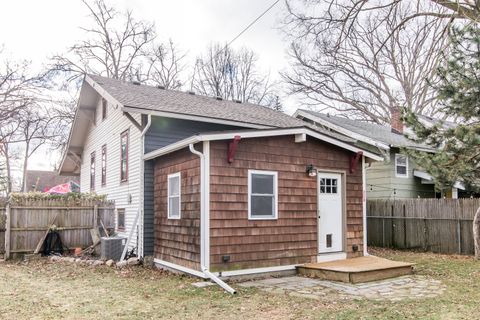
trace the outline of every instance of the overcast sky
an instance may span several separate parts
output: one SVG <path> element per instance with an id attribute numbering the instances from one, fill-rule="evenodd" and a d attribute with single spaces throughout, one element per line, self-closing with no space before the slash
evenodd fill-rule
<path id="1" fill-rule="evenodd" d="M 105 0 L 120 11 L 132 9 L 136 18 L 155 22 L 158 35 L 162 40 L 172 39 L 184 50 L 188 51 L 192 65 L 196 55 L 202 52 L 211 41 L 226 43 L 232 39 L 261 13 L 275 1 L 271 0 L 173 0 Z M 84 32 L 78 27 L 88 25 L 88 9 L 78 0 L 16 0 L 12 1 L 2 1 L 2 8 L 0 12 L 0 42 L 11 57 L 18 59 L 30 59 L 37 67 L 46 62 L 48 57 L 55 53 L 61 53 L 77 39 L 83 38 Z M 235 48 L 244 46 L 253 50 L 258 54 L 262 69 L 266 72 L 270 71 L 272 77 L 278 78 L 278 72 L 287 66 L 286 51 L 288 44 L 277 27 L 285 8 L 283 0 L 231 45 Z M 30 164 L 30 169 L 48 169 L 55 160 L 42 154 L 42 161 L 36 159 Z M 287 97 L 283 97 L 286 113 L 293 113 L 296 107 Z"/>

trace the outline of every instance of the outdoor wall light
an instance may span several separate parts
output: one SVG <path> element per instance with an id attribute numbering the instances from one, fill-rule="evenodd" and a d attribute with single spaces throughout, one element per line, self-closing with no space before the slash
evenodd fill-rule
<path id="1" fill-rule="evenodd" d="M 307 173 L 309 177 L 315 177 L 317 174 L 317 172 L 313 165 L 314 164 L 310 164 L 308 165 L 307 165 L 306 169 L 306 173 Z"/>

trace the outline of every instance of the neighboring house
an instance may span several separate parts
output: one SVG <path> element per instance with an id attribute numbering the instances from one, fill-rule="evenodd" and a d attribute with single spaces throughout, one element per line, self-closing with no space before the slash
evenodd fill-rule
<path id="1" fill-rule="evenodd" d="M 282 113 L 261 106 L 196 95 L 191 92 L 174 91 L 95 76 L 87 75 L 83 83 L 66 153 L 59 170 L 63 174 L 80 174 L 82 191 L 104 194 L 117 205 L 116 228 L 121 235 L 133 234 L 131 246 L 137 246 L 139 256 L 153 255 L 158 265 L 202 276 L 207 269 L 228 275 L 291 269 L 301 263 L 358 256 L 364 253 L 365 202 L 363 195 L 365 179 L 364 162 L 383 160 L 377 153 L 355 146 L 356 140 L 318 128 L 314 129 L 304 122 Z M 138 213 L 138 227 L 133 223 Z"/>
<path id="2" fill-rule="evenodd" d="M 461 183 L 457 182 L 452 190 L 442 195 L 435 192 L 433 179 L 426 171 L 419 167 L 409 158 L 401 152 L 402 147 L 433 152 L 427 147 L 415 143 L 404 136 L 404 125 L 401 121 L 399 114 L 393 116 L 392 126 L 385 126 L 312 111 L 299 109 L 294 116 L 323 129 L 357 139 L 357 145 L 361 145 L 361 142 L 380 151 L 384 156 L 384 161 L 372 163 L 367 170 L 367 199 L 388 199 L 445 197 L 454 198 L 464 195 L 464 187 Z M 420 121 L 427 125 L 436 123 L 435 119 L 420 115 Z"/>
<path id="3" fill-rule="evenodd" d="M 44 192 L 55 186 L 66 183 L 73 182 L 77 185 L 79 184 L 79 176 L 71 176 L 59 175 L 58 172 L 53 171 L 31 170 L 27 170 L 26 181 L 26 191 L 29 192 L 33 191 Z"/>

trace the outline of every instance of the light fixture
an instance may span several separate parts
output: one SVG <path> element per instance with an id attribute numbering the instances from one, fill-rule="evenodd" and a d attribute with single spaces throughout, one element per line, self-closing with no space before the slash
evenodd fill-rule
<path id="1" fill-rule="evenodd" d="M 317 174 L 317 172 L 313 165 L 314 164 L 310 164 L 308 165 L 307 165 L 306 169 L 306 173 L 307 173 L 309 177 L 315 177 Z"/>

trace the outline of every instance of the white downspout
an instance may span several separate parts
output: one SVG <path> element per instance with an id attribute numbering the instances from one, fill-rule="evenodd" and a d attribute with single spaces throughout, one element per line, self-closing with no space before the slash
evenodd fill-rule
<path id="1" fill-rule="evenodd" d="M 202 153 L 196 150 L 193 143 L 189 144 L 189 150 L 200 158 L 200 200 L 200 242 L 201 249 L 200 260 L 201 269 L 206 278 L 210 279 L 216 283 L 229 293 L 233 294 L 237 293 L 234 289 L 209 271 L 209 196 L 209 189 L 210 185 L 209 180 L 209 171 L 210 167 L 209 160 L 209 142 L 205 141 L 203 144 L 204 149 Z"/>
<path id="2" fill-rule="evenodd" d="M 367 195 L 366 172 L 366 167 L 365 156 L 362 156 L 362 206 L 363 228 L 363 254 L 364 256 L 368 256 L 367 243 Z"/>
<path id="3" fill-rule="evenodd" d="M 149 113 L 147 123 L 145 127 L 141 133 L 141 146 L 140 169 L 140 192 L 139 211 L 141 212 L 140 221 L 140 227 L 141 233 L 140 231 L 139 241 L 141 245 L 139 245 L 139 256 L 142 257 L 144 256 L 144 167 L 145 161 L 143 158 L 145 151 L 145 135 L 151 125 L 151 116 Z"/>

